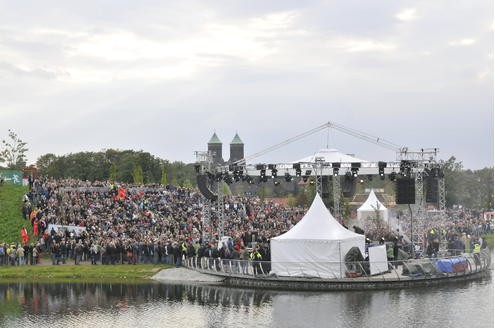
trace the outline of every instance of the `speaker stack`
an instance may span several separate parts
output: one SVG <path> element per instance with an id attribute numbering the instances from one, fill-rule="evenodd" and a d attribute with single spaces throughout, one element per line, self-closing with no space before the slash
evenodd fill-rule
<path id="1" fill-rule="evenodd" d="M 408 177 L 403 177 L 398 179 L 396 183 L 396 204 L 415 204 L 415 179 Z"/>

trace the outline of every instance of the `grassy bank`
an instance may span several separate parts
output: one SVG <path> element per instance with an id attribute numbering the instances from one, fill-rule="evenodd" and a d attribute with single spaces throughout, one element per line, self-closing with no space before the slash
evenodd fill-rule
<path id="1" fill-rule="evenodd" d="M 54 266 L 50 265 L 28 266 L 0 266 L 0 282 L 5 280 L 54 281 L 80 281 L 91 282 L 98 281 L 119 282 L 140 281 L 148 279 L 162 269 L 170 268 L 170 266 L 164 265 L 149 265 L 98 265 L 94 266 L 90 265 L 60 265 Z"/>
<path id="2" fill-rule="evenodd" d="M 0 186 L 0 243 L 5 242 L 11 243 L 14 242 L 19 242 L 21 239 L 20 230 L 24 225 L 30 234 L 31 232 L 31 225 L 29 221 L 22 218 L 22 196 L 28 191 L 28 187 L 10 185 L 8 184 L 4 184 Z"/>

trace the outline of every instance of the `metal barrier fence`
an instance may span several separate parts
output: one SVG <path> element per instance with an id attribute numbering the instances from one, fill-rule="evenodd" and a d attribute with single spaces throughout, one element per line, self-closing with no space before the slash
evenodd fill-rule
<path id="1" fill-rule="evenodd" d="M 372 281 L 383 280 L 401 280 L 422 279 L 468 275 L 479 272 L 485 271 L 491 268 L 491 256 L 488 250 L 484 250 L 478 254 L 467 253 L 457 256 L 450 257 L 414 259 L 399 261 L 389 261 L 375 264 L 385 266 L 388 270 L 378 274 L 371 275 L 369 269 L 370 263 L 366 261 L 360 262 L 328 263 L 324 265 L 345 266 L 346 277 L 342 278 L 336 275 L 334 279 L 363 279 Z M 183 260 L 183 266 L 205 273 L 227 276 L 277 279 L 278 276 L 270 273 L 272 263 L 267 261 L 238 260 L 202 257 L 191 257 Z M 284 278 L 291 277 L 290 271 L 298 274 L 291 276 L 297 278 L 308 277 L 332 279 L 328 277 L 327 272 L 320 275 L 315 268 L 322 267 L 321 263 L 309 267 L 307 263 L 298 264 L 293 262 L 286 265 L 292 269 L 279 276 Z M 283 267 L 284 263 L 277 262 L 277 268 Z M 311 272 L 305 270 L 311 267 Z"/>

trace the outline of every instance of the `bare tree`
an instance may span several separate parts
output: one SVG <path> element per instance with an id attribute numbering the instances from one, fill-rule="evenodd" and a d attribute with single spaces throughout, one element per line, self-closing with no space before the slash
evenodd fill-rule
<path id="1" fill-rule="evenodd" d="M 20 139 L 16 133 L 9 128 L 9 139 L 5 140 L 6 139 L 2 140 L 2 148 L 0 152 L 0 162 L 6 162 L 8 169 L 19 169 L 23 168 L 26 164 L 26 153 L 29 149 L 26 147 L 27 143 Z"/>

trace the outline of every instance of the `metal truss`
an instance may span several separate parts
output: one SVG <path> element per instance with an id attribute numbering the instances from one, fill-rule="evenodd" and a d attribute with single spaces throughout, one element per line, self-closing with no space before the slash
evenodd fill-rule
<path id="1" fill-rule="evenodd" d="M 224 230 L 225 210 L 225 197 L 222 188 L 222 183 L 218 181 L 217 186 L 217 193 L 218 197 L 216 203 L 217 201 L 217 215 L 219 223 L 218 231 L 219 235 L 218 237 L 220 238 L 225 235 L 224 234 Z"/>
<path id="2" fill-rule="evenodd" d="M 318 158 L 315 158 L 315 164 L 314 162 L 313 167 L 315 174 L 315 184 L 316 192 L 321 196 L 319 197 L 323 197 L 323 172 L 324 158 L 320 157 L 316 157 Z"/>
<path id="3" fill-rule="evenodd" d="M 438 184 L 439 198 L 439 209 L 442 214 L 445 214 L 446 207 L 446 203 L 445 184 L 445 180 L 443 176 L 438 179 L 439 186 Z"/>
<path id="4" fill-rule="evenodd" d="M 207 240 L 211 240 L 211 213 L 212 204 L 210 200 L 206 198 L 205 198 L 202 209 L 202 238 L 203 242 Z M 209 232 L 205 229 L 208 225 L 210 228 Z"/>
<path id="5" fill-rule="evenodd" d="M 341 206 L 341 192 L 340 177 L 338 176 L 334 176 L 332 180 L 333 184 L 333 201 L 334 211 L 333 216 L 339 221 L 342 215 Z"/>

